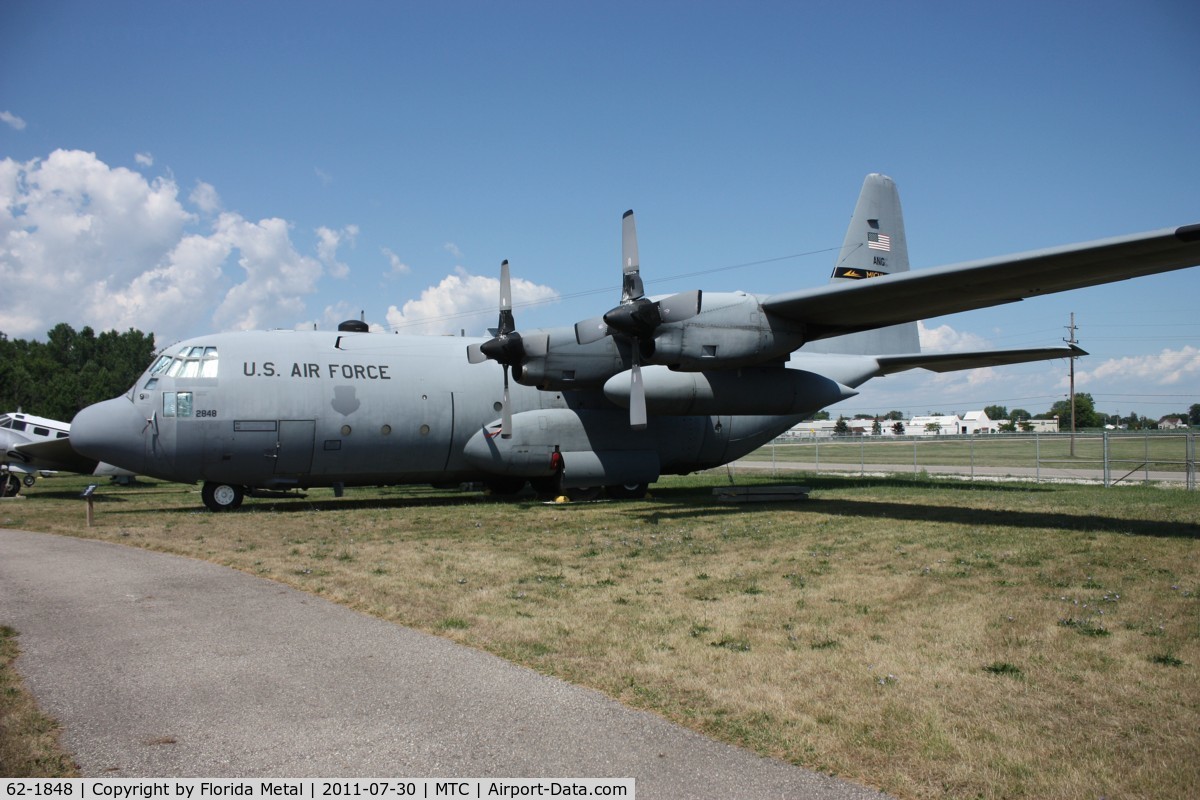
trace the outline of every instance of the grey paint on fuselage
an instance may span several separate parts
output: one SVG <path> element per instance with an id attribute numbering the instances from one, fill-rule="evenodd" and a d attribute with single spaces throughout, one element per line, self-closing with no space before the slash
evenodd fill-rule
<path id="1" fill-rule="evenodd" d="M 481 437 L 505 453 L 524 447 L 548 454 L 557 444 L 567 456 L 567 485 L 595 485 L 606 478 L 584 463 L 584 452 L 654 454 L 652 481 L 662 472 L 686 472 L 720 464 L 748 452 L 799 421 L 804 415 L 735 417 L 718 415 L 665 417 L 646 434 L 629 432 L 625 412 L 607 401 L 599 391 L 563 392 L 513 385 L 515 432 L 511 441 L 492 436 L 500 414 L 500 371 L 497 365 L 470 365 L 462 355 L 471 339 L 332 332 L 274 331 L 209 335 L 182 343 L 168 351 L 186 353 L 193 347 L 215 348 L 219 363 L 217 377 L 178 377 L 143 375 L 128 397 L 106 401 L 124 420 L 124 435 L 110 438 L 130 443 L 119 459 L 136 472 L 187 482 L 214 481 L 269 488 L 467 481 L 502 475 L 549 476 L 549 458 L 523 469 L 499 461 L 489 466 L 481 451 L 473 455 L 467 444 Z M 189 416 L 164 415 L 164 401 L 191 392 Z"/>

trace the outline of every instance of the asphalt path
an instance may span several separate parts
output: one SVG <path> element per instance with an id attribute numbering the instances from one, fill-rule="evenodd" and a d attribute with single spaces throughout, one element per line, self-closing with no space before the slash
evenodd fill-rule
<path id="1" fill-rule="evenodd" d="M 0 623 L 16 628 L 22 653 L 16 665 L 43 711 L 63 724 L 63 740 L 86 777 L 191 777 L 636 778 L 637 798 L 815 798 L 880 800 L 882 794 L 725 745 L 643 712 L 631 710 L 602 695 L 525 669 L 490 655 L 349 610 L 298 590 L 210 563 L 98 541 L 0 529 Z"/>

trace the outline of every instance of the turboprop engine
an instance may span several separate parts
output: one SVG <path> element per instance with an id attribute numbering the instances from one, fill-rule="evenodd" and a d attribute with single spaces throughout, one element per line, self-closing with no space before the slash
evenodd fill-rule
<path id="1" fill-rule="evenodd" d="M 658 415 L 726 414 L 731 415 L 786 415 L 807 413 L 857 395 L 857 391 L 822 375 L 783 367 L 757 367 L 726 371 L 696 372 L 675 371 L 659 366 L 647 366 L 642 371 L 647 412 Z M 630 403 L 629 378 L 619 373 L 604 384 L 604 395 L 615 404 L 625 407 Z"/>

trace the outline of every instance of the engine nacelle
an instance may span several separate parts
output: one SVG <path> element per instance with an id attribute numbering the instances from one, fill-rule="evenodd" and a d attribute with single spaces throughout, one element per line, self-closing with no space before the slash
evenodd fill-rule
<path id="1" fill-rule="evenodd" d="M 537 331 L 524 336 L 526 358 L 513 372 L 514 379 L 521 384 L 547 390 L 559 391 L 601 386 L 612 375 L 628 367 L 612 336 L 584 345 L 577 344 L 573 328 L 556 328 L 545 331 Z"/>
<path id="2" fill-rule="evenodd" d="M 666 365 L 678 370 L 695 371 L 738 368 L 783 358 L 805 343 L 805 331 L 802 325 L 774 319 L 764 313 L 757 298 L 743 292 L 731 293 L 708 293 L 704 295 L 705 307 L 702 313 L 692 319 L 661 327 L 653 339 L 653 352 L 645 354 L 645 363 Z"/>
<path id="3" fill-rule="evenodd" d="M 642 369 L 648 413 L 652 415 L 785 415 L 809 413 L 858 394 L 856 390 L 816 373 L 781 367 L 760 367 L 704 372 L 681 372 L 658 366 Z M 628 372 L 612 377 L 604 386 L 605 396 L 617 405 L 628 407 L 631 383 Z"/>

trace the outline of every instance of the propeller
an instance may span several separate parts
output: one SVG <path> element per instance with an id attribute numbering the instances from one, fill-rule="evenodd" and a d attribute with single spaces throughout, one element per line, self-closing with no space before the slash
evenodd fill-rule
<path id="1" fill-rule="evenodd" d="M 600 317 L 578 323 L 575 328 L 577 342 L 582 345 L 597 341 L 609 335 L 619 334 L 631 340 L 632 359 L 630 409 L 630 425 L 635 430 L 643 430 L 647 424 L 647 417 L 644 387 L 641 374 L 641 359 L 653 353 L 653 334 L 661 324 L 691 318 L 700 312 L 702 294 L 699 290 L 675 294 L 654 302 L 645 296 L 640 268 L 634 211 L 628 210 L 622 217 L 622 289 L 621 304 Z"/>
<path id="2" fill-rule="evenodd" d="M 501 265 L 500 288 L 500 306 L 498 326 L 493 338 L 480 344 L 473 344 L 468 347 L 467 354 L 469 363 L 481 363 L 486 360 L 495 360 L 503 366 L 503 395 L 501 437 L 507 439 L 512 437 L 512 414 L 510 398 L 509 377 L 509 368 L 522 364 L 526 354 L 525 346 L 520 333 L 516 331 L 515 320 L 512 310 L 512 301 L 509 262 L 505 259 Z"/>

